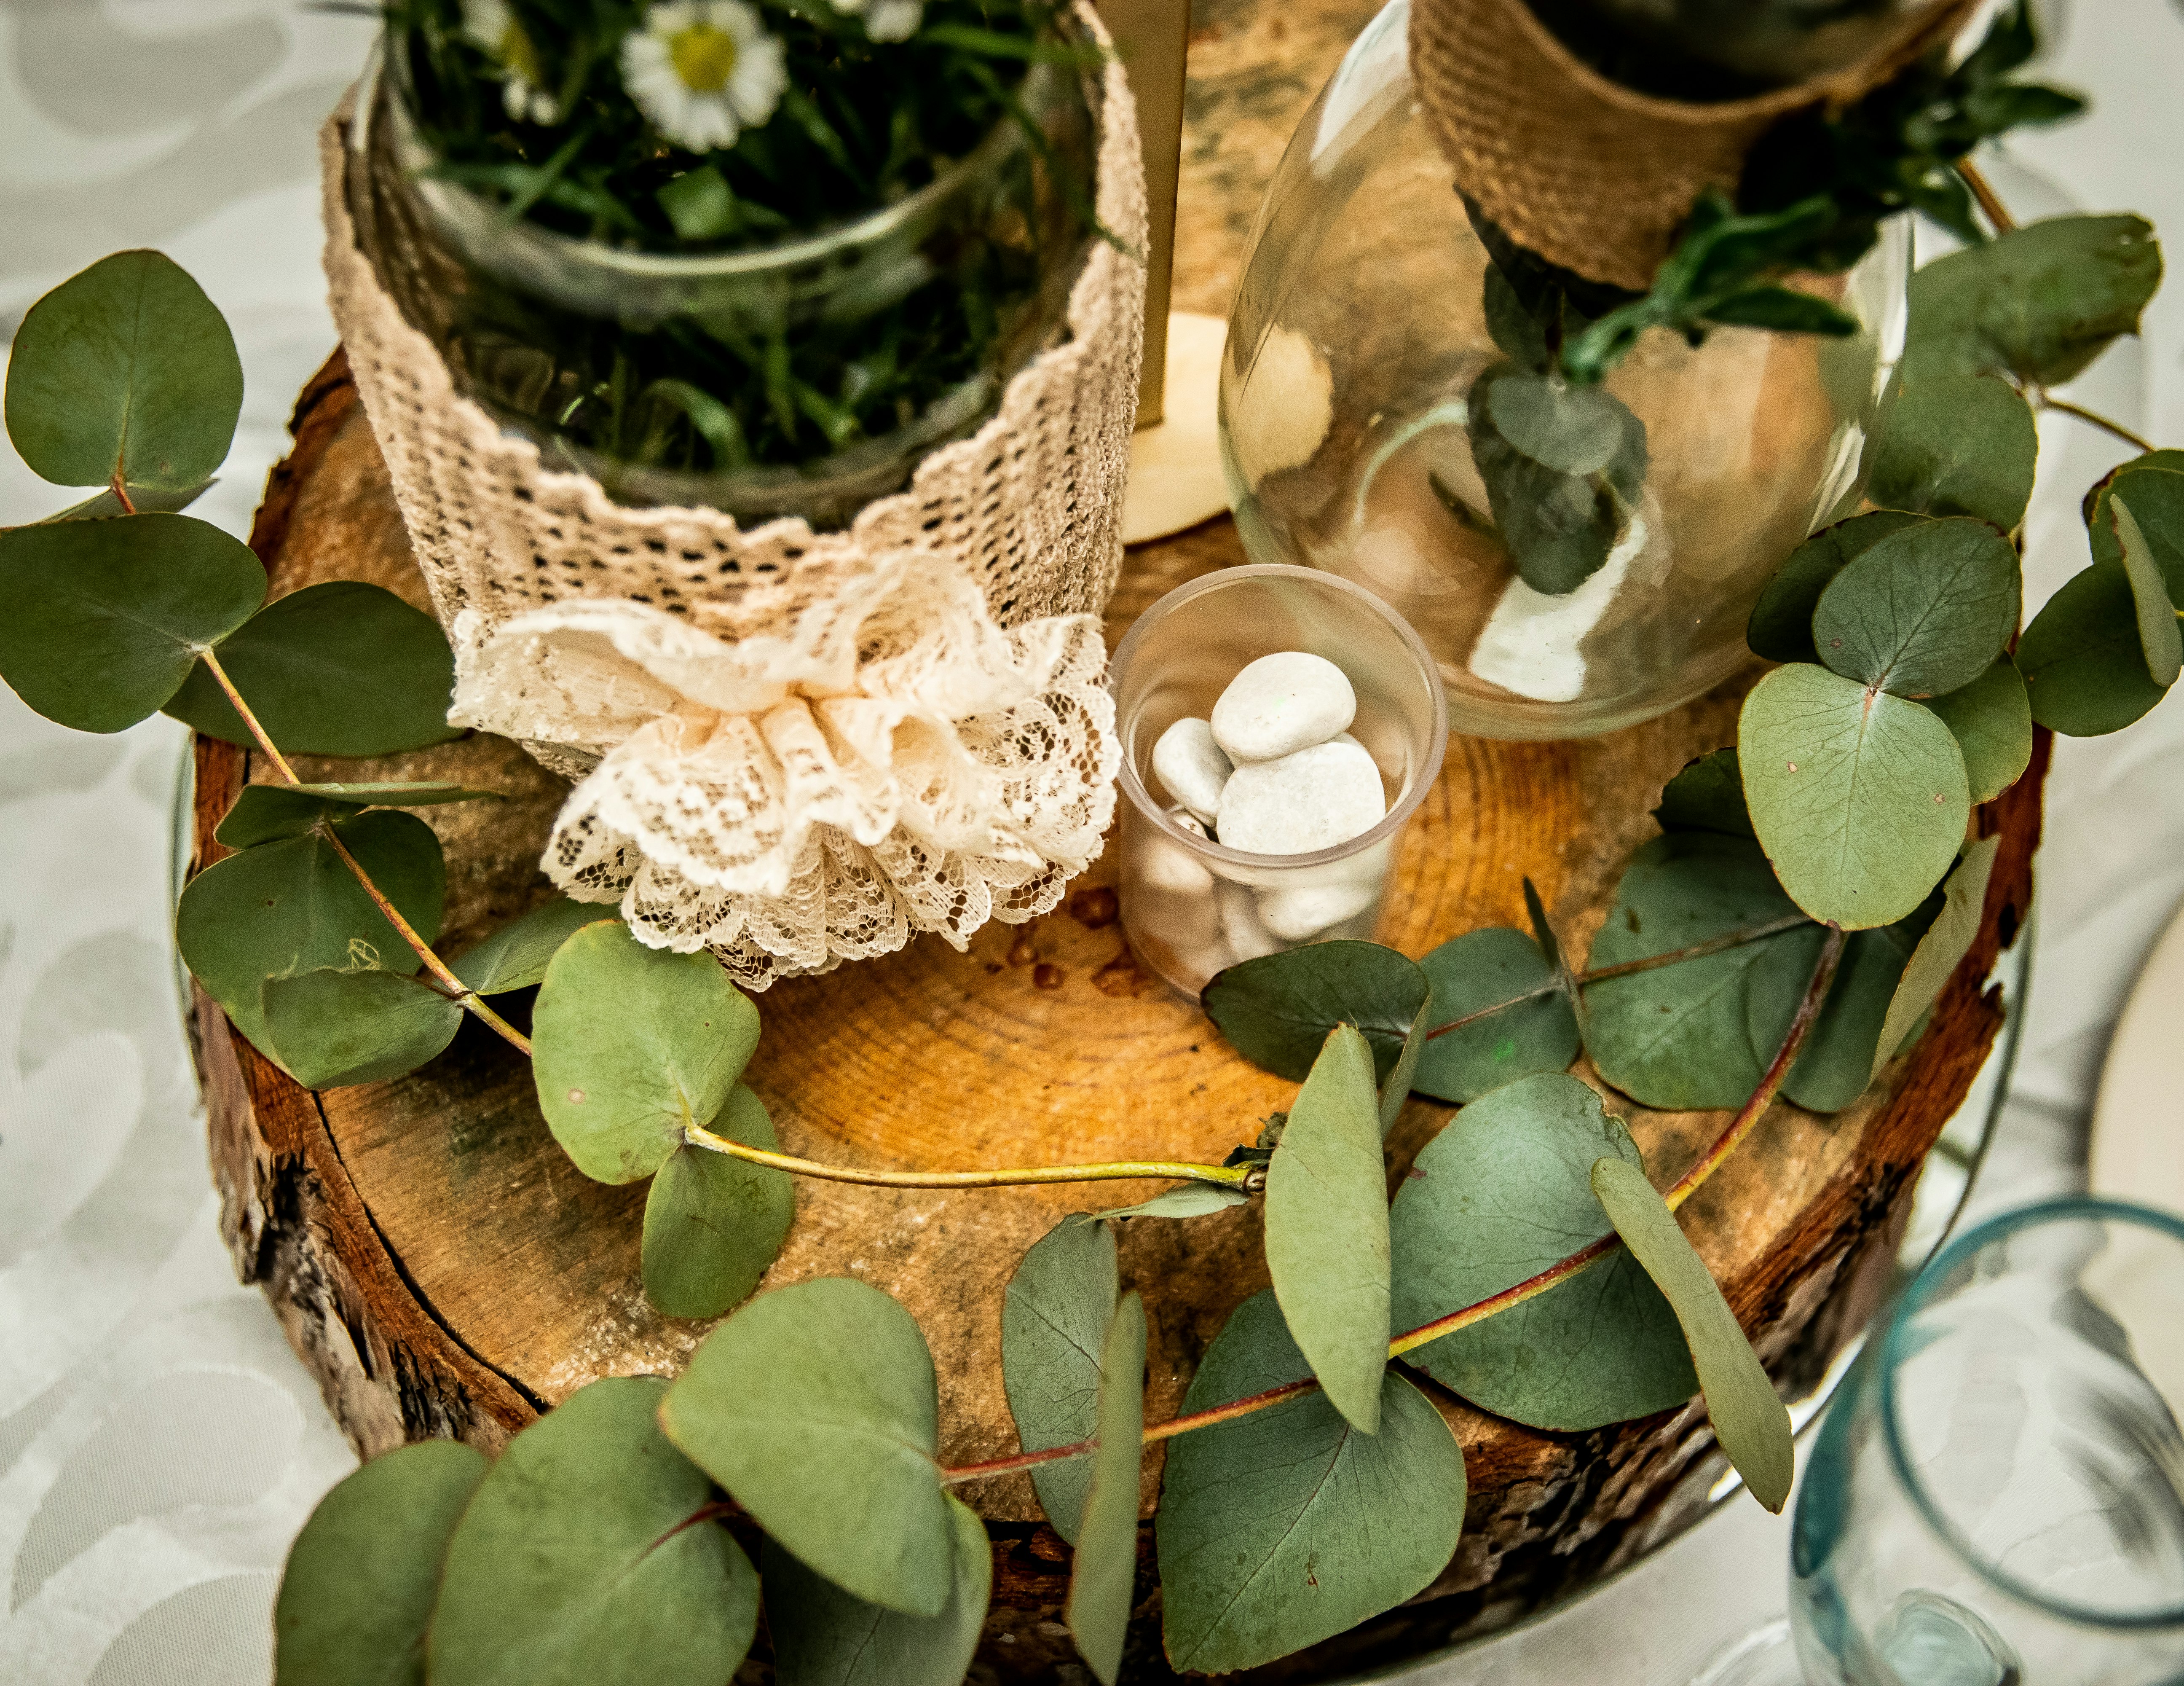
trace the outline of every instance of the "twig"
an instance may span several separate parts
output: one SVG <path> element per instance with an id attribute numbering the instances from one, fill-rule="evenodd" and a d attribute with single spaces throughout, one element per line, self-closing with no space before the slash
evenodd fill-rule
<path id="1" fill-rule="evenodd" d="M 120 470 L 117 467 L 110 480 L 109 488 L 120 504 L 125 514 L 134 515 L 137 511 L 128 494 Z"/>
<path id="2" fill-rule="evenodd" d="M 1664 1197 L 1672 1209 L 1681 1204 L 1715 1172 L 1769 1108 L 1826 1001 L 1842 952 L 1844 933 L 1830 925 L 1815 969 L 1777 1053 L 1755 1090 L 1715 1142 Z M 1620 1247 L 1612 1232 L 1532 1277 L 1475 1304 L 1392 1338 L 1388 1349 L 1392 1359 L 1524 1302 L 1571 1278 Z M 1205 1411 L 1177 1417 L 1145 1430 L 1147 1444 L 1254 1413 L 1318 1388 L 1317 1379 L 1306 1378 Z M 950 1484 L 1027 1470 L 1047 1463 L 1089 1455 L 1096 1449 L 1096 1441 L 1087 1441 L 988 1463 L 942 1470 L 942 1480 Z"/>
<path id="3" fill-rule="evenodd" d="M 1967 157 L 1956 161 L 1955 170 L 1972 194 L 1997 235 L 2014 232 L 2017 226 L 2013 217 L 1981 172 Z"/>
<path id="4" fill-rule="evenodd" d="M 198 651 L 198 656 L 218 683 L 241 720 L 287 783 L 294 784 L 302 782 L 243 699 L 209 646 Z"/>
<path id="5" fill-rule="evenodd" d="M 2041 388 L 2034 399 L 2037 408 L 2066 414 L 2100 428 L 2135 448 L 2142 454 L 2150 453 L 2157 449 L 2151 442 L 2120 424 L 2098 413 L 2071 402 L 2053 397 Z"/>
<path id="6" fill-rule="evenodd" d="M 1188 1163 L 1146 1161 L 949 1172 L 900 1172 L 836 1166 L 752 1147 L 694 1124 L 685 1126 L 684 1137 L 689 1143 L 751 1163 L 821 1180 L 878 1186 L 935 1188 L 968 1188 L 1145 1179 L 1177 1180 L 1252 1191 L 1263 1185 L 1264 1168 L 1257 1166 L 1220 1166 Z"/>

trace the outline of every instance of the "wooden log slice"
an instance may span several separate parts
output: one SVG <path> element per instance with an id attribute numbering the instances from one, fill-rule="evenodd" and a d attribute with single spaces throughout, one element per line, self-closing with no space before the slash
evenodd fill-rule
<path id="1" fill-rule="evenodd" d="M 447 1053 L 400 1081 L 310 1094 L 255 1053 L 200 992 L 192 1019 L 226 1233 L 242 1277 L 260 1283 L 360 1454 L 437 1434 L 492 1448 L 595 1376 L 677 1371 L 707 1327 L 656 1315 L 643 1298 L 637 1254 L 644 1189 L 589 1183 L 551 1141 L 524 1060 L 469 1020 Z M 1026 927 L 988 926 L 961 955 L 927 936 L 895 956 L 781 985 L 758 998 L 765 1031 L 749 1075 L 790 1152 L 844 1164 L 931 1169 L 1143 1158 L 1219 1158 L 1294 1091 L 1230 1052 L 1206 1019 L 1137 969 L 1116 924 L 1112 861 L 1101 861 L 1055 913 Z M 1878 1302 L 1919 1163 L 1989 1052 L 2002 1014 L 1981 984 L 2028 905 L 2045 738 L 2028 777 L 1978 821 L 2003 839 L 1978 941 L 1936 1006 L 1927 1035 L 1852 1109 L 1824 1118 L 1780 1105 L 1685 1209 L 1685 1225 L 1786 1390 L 1806 1386 Z M 1730 741 L 1747 677 L 1658 721 L 1606 738 L 1552 745 L 1453 738 L 1441 778 L 1404 837 L 1382 939 L 1413 955 L 1480 924 L 1524 924 L 1520 881 L 1531 876 L 1574 951 L 1582 954 L 1664 781 L 1689 757 Z M 1316 1681 L 1426 1652 L 1482 1616 L 1499 1619 L 1618 1562 L 1694 1511 L 1715 1466 L 1699 1407 L 1585 1434 L 1541 1434 L 1482 1414 L 1425 1382 L 1464 1444 L 1472 1488 L 1462 1546 L 1445 1576 L 1411 1605 L 1249 1679 Z M 1064 1214 L 1149 1195 L 1150 1184 L 940 1193 L 803 1182 L 790 1238 L 766 1287 L 829 1274 L 859 1276 L 898 1297 L 925 1330 L 941 1379 L 944 1460 L 968 1463 L 1016 1450 L 998 1367 L 1000 1294 L 1021 1253 Z M 367 578 L 429 608 L 370 427 L 338 355 L 305 391 L 252 538 L 278 593 L 329 578 Z M 1240 48 L 1255 6 L 1228 0 L 1195 48 L 1217 72 L 1193 82 L 1184 223 L 1241 226 L 1291 125 L 1369 8 L 1344 1 L 1277 9 L 1256 52 Z M 442 951 L 454 953 L 550 893 L 536 863 L 566 787 L 506 740 L 479 735 L 366 763 L 296 758 L 302 778 L 448 779 L 506 791 L 506 801 L 421 810 L 445 845 L 449 877 Z M 1172 1415 L 1201 1353 L 1235 1303 L 1266 1284 L 1256 1205 L 1200 1220 L 1126 1225 L 1122 1265 L 1150 1314 L 1149 1416 Z M 995 1599 L 979 1666 L 997 1681 L 1078 1678 L 1059 1614 L 1067 1559 L 1019 1477 L 965 1491 L 988 1518 L 996 1555 Z M 1132 554 L 1107 620 L 1110 640 L 1166 589 L 1244 555 L 1226 520 Z M 1678 1176 L 1724 1122 L 1722 1114 L 1656 1114 L 1610 1091 L 1662 1182 Z M 195 864 L 219 857 L 211 831 L 244 782 L 270 775 L 255 754 L 198 740 Z M 1178 249 L 1178 302 L 1205 304 L 1234 254 L 1228 243 L 1200 260 Z M 1126 1678 L 1168 1679 L 1150 1595 L 1134 1626 Z M 1393 1176 L 1451 1112 L 1413 1100 L 1391 1138 Z M 1158 1454 L 1147 1460 L 1145 1513 L 1158 1488 Z"/>

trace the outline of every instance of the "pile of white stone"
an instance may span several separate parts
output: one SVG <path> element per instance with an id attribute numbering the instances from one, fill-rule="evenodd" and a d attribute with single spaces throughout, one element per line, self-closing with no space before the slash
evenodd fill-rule
<path id="1" fill-rule="evenodd" d="M 1332 848 L 1371 830 L 1387 812 L 1380 771 L 1369 753 L 1348 731 L 1357 707 L 1354 689 L 1339 666 L 1308 652 L 1283 652 L 1260 657 L 1239 672 L 1215 703 L 1209 718 L 1179 718 L 1162 734 L 1151 755 L 1151 771 L 1175 803 L 1168 817 L 1183 829 L 1254 856 L 1301 856 Z M 1179 901 L 1162 934 L 1208 971 L 1311 940 L 1368 910 L 1378 899 L 1388 863 L 1385 847 L 1308 868 L 1212 867 L 1172 842 L 1151 837 L 1136 868 L 1145 886 Z"/>

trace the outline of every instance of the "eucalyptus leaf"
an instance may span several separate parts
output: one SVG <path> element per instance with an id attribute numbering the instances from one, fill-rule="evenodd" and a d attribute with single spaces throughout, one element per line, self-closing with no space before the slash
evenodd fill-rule
<path id="1" fill-rule="evenodd" d="M 1153 1217 L 1177 1220 L 1201 1216 L 1249 1203 L 1250 1195 L 1239 1187 L 1200 1182 L 1184 1184 L 1148 1200 L 1128 1206 L 1106 1209 L 1096 1215 L 1106 1220 Z"/>
<path id="2" fill-rule="evenodd" d="M 2138 627 L 2137 601 L 2129 578 L 2120 562 L 2096 563 L 2068 580 L 2036 614 L 2020 639 L 2014 659 L 2026 688 L 2032 719 L 2052 730 L 2072 736 L 2101 735 L 2120 729 L 2140 718 L 2161 701 L 2167 689 L 2154 683 L 2148 669 Z"/>
<path id="3" fill-rule="evenodd" d="M 2106 507 L 2126 575 L 2131 586 L 2141 648 L 2150 678 L 2164 690 L 2175 682 L 2184 664 L 2184 636 L 2180 636 L 2177 612 L 2171 604 L 2161 570 L 2135 517 L 2120 490 L 2108 500 Z"/>
<path id="4" fill-rule="evenodd" d="M 1379 1086 L 1377 1116 L 1384 1139 L 1394 1125 L 1414 1086 L 1416 1076 L 1435 1019 L 1435 1002 L 1429 985 L 1428 993 L 1415 1013 L 1395 1065 Z"/>
<path id="5" fill-rule="evenodd" d="M 1641 495 L 1648 461 L 1644 427 L 1623 403 L 1595 386 L 1561 387 L 1558 381 L 1499 365 L 1487 370 L 1470 388 L 1468 427 L 1474 461 L 1487 491 L 1493 520 L 1521 579 L 1550 596 L 1568 594 L 1599 569 L 1625 529 Z"/>
<path id="6" fill-rule="evenodd" d="M 1975 939 L 1983 915 L 1986 892 L 2000 840 L 1991 836 L 1971 843 L 1943 886 L 1943 907 L 1921 935 L 1890 1001 L 1875 1047 L 1872 1069 L 1874 1075 L 1898 1050 L 1930 1008 Z"/>
<path id="7" fill-rule="evenodd" d="M 322 819 L 337 818 L 373 807 L 408 808 L 477 800 L 499 800 L 500 793 L 442 782 L 254 784 L 246 785 L 214 832 L 216 840 L 233 850 L 305 833 Z"/>
<path id="8" fill-rule="evenodd" d="M 1900 696 L 1924 697 L 1947 694 L 1974 681 L 1995 661 L 2016 630 L 2020 606 L 2020 565 L 2007 537 L 1984 522 L 1958 517 L 1923 522 L 1882 539 L 1846 565 L 1823 592 L 1813 620 L 1813 634 L 1823 663 L 1840 675 Z"/>
<path id="9" fill-rule="evenodd" d="M 671 1153 L 653 1179 L 645 1209 L 641 1250 L 642 1276 L 647 1299 L 663 1315 L 688 1319 L 717 1318 L 749 1297 L 779 1253 L 794 1217 L 794 1185 L 788 1173 L 686 1143 Z M 748 1147 L 777 1153 L 781 1147 L 765 1108 L 750 1089 L 738 1082 L 709 1127 L 715 1133 Z"/>
<path id="10" fill-rule="evenodd" d="M 1610 1153 L 1638 1166 L 1641 1156 L 1623 1121 L 1607 1114 L 1594 1091 L 1567 1075 L 1539 1075 L 1504 1087 L 1464 1108 L 1420 1153 L 1392 1209 L 1396 1327 L 1410 1331 L 1484 1301 L 1558 1264 L 1610 1232 L 1589 1183 L 1592 1163 Z M 1545 1292 L 1410 1351 L 1405 1359 L 1482 1409 L 1541 1429 L 1585 1430 L 1680 1405 L 1697 1387 L 1672 1313 L 1641 1268 L 1614 1251 Z"/>
<path id="11" fill-rule="evenodd" d="M 687 1126 L 705 1124 L 722 1110 L 758 1041 L 759 1013 L 709 953 L 677 954 L 645 946 L 619 921 L 586 925 L 563 941 L 548 967 L 532 1014 L 533 1072 L 542 1110 L 558 1142 L 584 1175 L 605 1183 L 629 1182 L 653 1175 L 683 1141 Z"/>
<path id="12" fill-rule="evenodd" d="M 1425 1041 L 1411 1086 L 1417 1091 L 1452 1104 L 1468 1103 L 1506 1083 L 1537 1072 L 1566 1070 L 1580 1049 L 1579 1026 L 1570 1002 L 1556 985 L 1556 974 L 1531 936 L 1512 928 L 1489 928 L 1467 933 L 1436 947 L 1419 963 L 1432 985 L 1432 1017 L 1446 1024 L 1507 1002 L 1513 1003 Z"/>
<path id="13" fill-rule="evenodd" d="M 354 581 L 331 581 L 303 588 L 270 603 L 220 645 L 219 662 L 271 740 L 287 753 L 364 756 L 392 754 L 448 740 L 461 734 L 446 720 L 453 688 L 453 656 L 436 622 L 380 587 Z M 209 672 L 199 664 L 167 703 L 164 711 L 209 736 L 248 745 L 252 737 Z"/>
<path id="14" fill-rule="evenodd" d="M 1970 684 L 1925 703 L 1948 727 L 1964 760 L 1971 801 L 1975 807 L 1992 801 L 2014 784 L 2029 766 L 2032 746 L 2032 718 L 2025 684 L 2007 655 Z"/>
<path id="15" fill-rule="evenodd" d="M 2109 512 L 2109 500 L 2117 494 L 2126 495 L 2150 555 L 2159 567 L 2170 602 L 2184 600 L 2184 451 L 2167 450 L 2153 452 L 2121 465 L 2092 488 L 2085 500 L 2084 511 L 2093 561 L 2120 563 L 2125 558 Z"/>
<path id="16" fill-rule="evenodd" d="M 2150 226 L 2137 215 L 2067 216 L 2036 222 L 1921 266 L 1911 278 L 1908 357 L 1913 368 L 1924 365 L 1968 374 L 2004 369 L 2022 381 L 2047 385 L 2064 383 L 2085 369 L 2116 337 L 2137 332 L 2141 311 L 2160 282 L 2162 260 Z"/>
<path id="17" fill-rule="evenodd" d="M 220 643 L 249 619 L 265 594 L 265 572 L 253 552 L 219 529 L 188 516 L 146 513 L 113 519 L 25 527 L 0 532 L 0 595 L 8 607 L 0 617 L 0 673 L 30 707 L 64 726 L 98 734 L 120 731 L 159 711 L 185 682 L 202 648 Z"/>
<path id="18" fill-rule="evenodd" d="M 1745 802 L 1736 749 L 1733 745 L 1693 758 L 1664 787 L 1661 801 L 1652 812 L 1663 832 L 1698 831 L 1750 839 L 1756 837 Z"/>
<path id="19" fill-rule="evenodd" d="M 956 1587 L 954 1527 L 936 1464 L 938 1387 L 930 1354 L 911 1316 L 883 1292 L 851 1278 L 820 1278 L 777 1289 L 747 1303 L 709 1336 L 669 1390 L 660 1413 L 667 1437 L 748 1510 L 769 1535 L 816 1572 L 858 1598 L 904 1615 L 933 1618 L 945 1611 Z"/>
<path id="20" fill-rule="evenodd" d="M 1381 1376 L 1380 1432 L 1368 1437 L 1355 1430 L 1322 1393 L 1310 1393 L 1219 1426 L 1179 1436 L 1170 1445 L 1156 1525 L 1166 1653 L 1177 1671 L 1220 1673 L 1260 1666 L 1345 1631 L 1418 1594 L 1444 1571 L 1455 1552 L 1466 1505 L 1462 1449 L 1432 1403 L 1392 1370 Z M 1309 1371 L 1271 1294 L 1262 1292 L 1240 1304 L 1208 1350 L 1185 1398 L 1184 1410 L 1198 1412 L 1301 1380 Z"/>
<path id="21" fill-rule="evenodd" d="M 187 509 L 218 482 L 210 478 L 186 488 L 170 490 L 126 485 L 127 503 L 110 486 L 96 493 L 92 496 L 43 519 L 40 524 L 113 517 L 134 513 L 174 513 Z"/>
<path id="22" fill-rule="evenodd" d="M 1713 324 L 1845 338 L 1860 332 L 1862 326 L 1858 319 L 1814 294 L 1775 284 L 1749 288 L 1710 302 L 1703 310 L 1704 320 Z"/>
<path id="23" fill-rule="evenodd" d="M 1676 1222 L 1675 1216 L 1639 1168 L 1621 1157 L 1604 1157 L 1592 1167 L 1591 1181 L 1595 1193 L 1624 1243 L 1673 1307 L 1684 1332 L 1718 1442 L 1756 1499 L 1770 1512 L 1780 1513 L 1789 1495 L 1794 1477 L 1794 1443 L 1789 1415 L 1715 1282 Z"/>
<path id="24" fill-rule="evenodd" d="M 1795 550 L 1763 589 L 1747 625 L 1747 642 L 1756 654 L 1779 662 L 1818 662 L 1820 659 L 1813 640 L 1812 621 L 1823 592 L 1846 565 L 1885 538 L 1919 523 L 1924 517 L 1905 511 L 1880 509 L 1836 523 L 1810 537 Z"/>
<path id="25" fill-rule="evenodd" d="M 1747 696 L 1741 714 L 1740 756 L 1747 798 L 1759 838 L 1785 890 L 1812 918 L 1849 930 L 1889 924 L 1912 913 L 1945 873 L 1964 834 L 1970 808 L 1964 761 L 1945 723 L 1923 706 L 1819 667 L 1796 664 L 1769 673 Z"/>
<path id="26" fill-rule="evenodd" d="M 1002 1309 L 1001 1351 L 1003 1385 L 1022 1449 L 1028 1454 L 1082 1443 L 1095 1438 L 1102 1347 L 1120 1292 L 1116 1242 L 1106 1224 L 1075 1216 L 1063 1219 L 1027 1252 L 1006 1287 Z M 1092 1466 L 1081 1458 L 1036 1466 L 1028 1471 L 1047 1519 L 1065 1540 L 1075 1544 Z"/>
<path id="27" fill-rule="evenodd" d="M 1385 1176 L 1369 1048 L 1357 1030 L 1345 1024 L 1334 1030 L 1295 1101 L 1269 1166 L 1265 1201 L 1265 1252 L 1273 1287 L 1291 1333 L 1334 1405 L 1367 1435 L 1377 1431 L 1389 1330 L 1390 1261 Z"/>
<path id="28" fill-rule="evenodd" d="M 1092 1464 L 1065 1607 L 1065 1619 L 1084 1658 L 1103 1686 L 1116 1686 L 1134 1600 L 1143 1443 L 1143 1397 L 1147 1331 L 1142 1300 L 1134 1290 L 1117 1304 L 1101 1347 L 1097 1410 L 1098 1445 Z"/>
<path id="29" fill-rule="evenodd" d="M 267 980 L 263 985 L 263 1012 L 270 1053 L 306 1088 L 316 1090 L 386 1080 L 404 1075 L 435 1058 L 453 1041 L 465 1013 L 460 1006 L 415 976 L 387 970 L 321 969 Z"/>
<path id="30" fill-rule="evenodd" d="M 755 1631 L 760 1587 L 753 1566 L 725 1529 L 701 1514 L 712 1499 L 705 1476 L 667 1444 L 655 1419 L 666 1385 L 654 1376 L 595 1380 L 517 1435 L 478 1487 L 450 1540 L 428 1642 L 431 1678 L 482 1686 L 717 1686 L 739 1666 Z"/>
<path id="31" fill-rule="evenodd" d="M 2008 532 L 2023 520 L 2034 482 L 2038 443 L 2035 418 L 2023 394 L 2000 375 L 1958 375 L 1914 367 L 1903 382 L 1869 477 L 1867 496 L 1879 505 L 1940 516 L 1972 516 Z"/>
<path id="32" fill-rule="evenodd" d="M 1429 1001 L 1431 987 L 1417 964 L 1391 948 L 1367 941 L 1340 940 L 1315 943 L 1240 963 L 1217 974 L 1202 991 L 1204 1009 L 1222 1033 L 1245 1057 L 1282 1077 L 1301 1081 L 1311 1070 L 1329 1033 L 1337 1024 L 1353 1024 L 1371 1045 L 1376 1086 L 1393 1073 L 1412 1027 Z"/>
<path id="33" fill-rule="evenodd" d="M 560 895 L 500 927 L 450 963 L 450 969 L 469 987 L 483 997 L 540 985 L 552 958 L 570 935 L 587 925 L 618 918 L 614 903 L 578 902 Z"/>
<path id="34" fill-rule="evenodd" d="M 1942 903 L 1938 890 L 1907 918 L 1886 926 L 1848 934 L 1828 996 L 1786 1080 L 1783 1092 L 1792 1103 L 1815 1113 L 1833 1113 L 1851 1105 L 1864 1092 L 1879 1067 L 1876 1054 L 1888 1006 L 1918 941 L 1933 921 Z"/>
<path id="35" fill-rule="evenodd" d="M 425 1686 L 424 1642 L 439 1587 L 441 1563 L 456 1522 L 488 1466 L 485 1454 L 464 1443 L 436 1439 L 415 1443 L 377 1456 L 338 1483 L 320 1500 L 289 1550 L 274 1610 L 275 1686 Z"/>
<path id="36" fill-rule="evenodd" d="M 104 258 L 41 298 L 25 315 L 13 338 L 5 395 L 6 429 L 26 465 L 45 480 L 64 485 L 105 485 L 113 479 L 155 490 L 191 488 L 209 478 L 227 455 L 241 406 L 244 378 L 232 337 L 221 314 L 188 274 L 158 251 L 131 250 Z"/>
<path id="37" fill-rule="evenodd" d="M 313 834 L 251 848 L 215 863 L 192 879 L 181 895 L 176 914 L 176 941 L 185 963 L 255 1047 L 271 1052 L 262 997 L 265 980 L 324 969 L 375 968 L 391 973 L 412 974 L 421 963 L 322 835 Z M 439 843 L 428 827 L 412 815 L 380 809 L 335 823 L 331 828 L 410 924 L 428 942 L 437 934 L 444 894 L 445 870 Z"/>
<path id="38" fill-rule="evenodd" d="M 1817 960 L 1823 933 L 1808 924 L 1710 954 L 1586 985 L 1585 1047 L 1602 1080 L 1648 1106 L 1673 1110 L 1741 1106 L 1772 1060 Z M 1617 886 L 1616 900 L 1594 940 L 1588 963 L 1593 970 L 1628 963 L 1779 923 L 1798 915 L 1756 843 L 1706 831 L 1666 833 L 1635 851 Z"/>
<path id="39" fill-rule="evenodd" d="M 967 1675 L 982 1632 L 991 1588 L 992 1551 L 983 1522 L 969 1507 L 950 1495 L 945 1502 L 953 1532 L 953 1579 L 948 1600 L 938 1616 L 928 1618 L 905 1616 L 857 1599 L 805 1566 L 795 1556 L 768 1540 L 762 1560 L 765 1603 L 778 1686 L 959 1686 Z"/>

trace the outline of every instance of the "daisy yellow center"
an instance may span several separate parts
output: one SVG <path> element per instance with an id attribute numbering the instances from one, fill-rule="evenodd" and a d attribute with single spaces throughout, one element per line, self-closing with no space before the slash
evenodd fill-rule
<path id="1" fill-rule="evenodd" d="M 694 92 L 716 92 L 722 88 L 735 68 L 738 54 L 737 42 L 731 34 L 701 22 L 676 33 L 670 40 L 670 53 L 678 78 Z"/>

